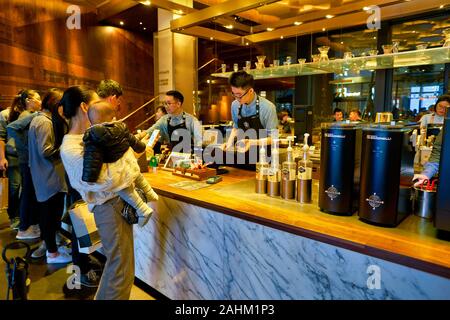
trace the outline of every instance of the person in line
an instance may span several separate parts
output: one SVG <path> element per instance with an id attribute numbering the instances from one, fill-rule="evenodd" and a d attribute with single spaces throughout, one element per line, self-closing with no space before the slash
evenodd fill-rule
<path id="1" fill-rule="evenodd" d="M 0 171 L 7 171 L 9 185 L 8 189 L 8 201 L 9 205 L 7 210 L 10 221 L 11 228 L 17 230 L 20 226 L 19 210 L 20 204 L 20 191 L 22 178 L 20 174 L 19 161 L 15 141 L 13 138 L 7 136 L 7 125 L 12 122 L 18 119 L 24 111 L 33 112 L 41 109 L 41 99 L 39 94 L 36 90 L 25 89 L 20 91 L 13 101 L 10 107 L 0 112 Z M 36 235 L 39 230 L 35 227 Z M 24 224 L 22 231 L 25 226 Z"/>
<path id="2" fill-rule="evenodd" d="M 338 122 L 343 121 L 344 117 L 343 115 L 343 111 L 339 108 L 335 108 L 333 111 L 334 122 Z"/>
<path id="3" fill-rule="evenodd" d="M 118 117 L 121 110 L 122 97 L 123 93 L 123 89 L 117 81 L 111 79 L 107 79 L 101 81 L 97 88 L 97 93 L 100 98 L 105 101 L 109 103 L 114 109 L 115 117 Z"/>
<path id="4" fill-rule="evenodd" d="M 69 131 L 64 137 L 61 147 L 61 157 L 71 184 L 80 194 L 84 201 L 88 203 L 89 208 L 94 214 L 95 221 L 100 235 L 103 250 L 106 257 L 106 262 L 95 297 L 95 299 L 104 300 L 129 299 L 134 280 L 134 246 L 132 225 L 128 224 L 121 216 L 121 212 L 124 206 L 124 201 L 118 196 L 117 191 L 121 190 L 132 184 L 140 173 L 137 166 L 130 162 L 128 171 L 124 172 L 117 162 L 104 164 L 96 184 L 87 183 L 82 180 L 83 168 L 83 136 L 87 129 L 91 126 L 87 115 L 88 105 L 100 98 L 94 91 L 82 86 L 74 86 L 66 90 L 61 101 L 65 118 L 70 120 Z M 144 143 L 149 137 L 145 136 L 140 138 Z"/>
<path id="5" fill-rule="evenodd" d="M 62 91 L 58 89 L 51 89 L 45 94 L 42 104 L 42 110 L 37 116 L 32 119 L 28 133 L 29 164 L 33 183 L 36 193 L 41 220 L 41 227 L 42 237 L 45 243 L 47 260 L 47 264 L 60 263 L 70 263 L 72 259 L 67 248 L 63 246 L 58 247 L 56 241 L 56 236 L 57 232 L 61 227 L 61 218 L 64 211 L 64 206 L 65 196 L 68 190 L 65 178 L 64 167 L 60 157 L 60 147 L 63 137 L 67 130 L 67 123 L 62 117 L 59 112 L 59 106 L 62 95 Z"/>
<path id="6" fill-rule="evenodd" d="M 30 171 L 29 163 L 28 134 L 30 123 L 38 113 L 36 109 L 40 109 L 41 103 L 38 108 L 36 103 L 36 107 L 31 110 L 26 110 L 21 113 L 17 120 L 10 123 L 7 127 L 8 136 L 15 140 L 18 157 L 21 179 L 21 189 L 19 209 L 20 219 L 19 231 L 16 236 L 16 239 L 21 240 L 28 240 L 40 238 L 39 213 L 36 209 L 38 205 Z M 34 254 L 35 252 L 39 253 L 38 251 L 34 251 L 32 257 L 37 258 Z"/>
<path id="7" fill-rule="evenodd" d="M 155 129 L 160 130 L 160 136 L 163 141 L 167 141 L 169 145 L 172 149 L 179 144 L 182 147 L 177 149 L 176 151 L 192 152 L 194 148 L 200 149 L 202 145 L 202 135 L 201 126 L 197 118 L 183 110 L 184 97 L 179 91 L 171 90 L 165 93 L 164 103 L 167 114 L 163 116 L 152 126 L 146 131 L 150 136 Z M 190 141 L 183 141 L 184 133 L 190 134 Z"/>
<path id="8" fill-rule="evenodd" d="M 135 162 L 138 165 L 134 156 L 127 152 L 130 147 L 137 153 L 143 153 L 147 146 L 130 133 L 124 122 L 114 121 L 115 111 L 111 105 L 104 101 L 100 101 L 90 104 L 88 111 L 88 117 L 92 126 L 86 131 L 83 138 L 84 148 L 84 156 L 82 181 L 95 183 L 99 176 L 103 163 L 112 163 L 118 161 L 123 164 L 126 161 L 120 159 L 124 156 L 131 157 L 131 162 Z M 138 225 L 142 227 L 147 223 L 153 211 L 141 198 L 135 189 L 135 187 L 143 191 L 147 201 L 157 201 L 158 197 L 141 173 L 133 184 L 124 189 L 117 192 L 121 198 L 131 205 L 136 211 L 138 219 Z M 123 167 L 124 172 L 130 168 Z"/>

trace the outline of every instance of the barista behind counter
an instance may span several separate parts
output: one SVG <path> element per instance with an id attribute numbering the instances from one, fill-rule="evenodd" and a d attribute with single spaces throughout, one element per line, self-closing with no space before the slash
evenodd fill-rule
<path id="1" fill-rule="evenodd" d="M 274 132 L 278 133 L 278 119 L 275 107 L 273 103 L 263 97 L 257 95 L 254 89 L 254 77 L 244 71 L 239 71 L 233 73 L 230 77 L 229 82 L 234 100 L 231 105 L 231 109 L 233 124 L 233 129 L 227 141 L 223 146 L 225 151 L 232 150 L 236 137 L 238 140 L 235 147 L 241 152 L 247 152 L 253 146 L 272 144 L 270 134 Z M 246 130 L 253 129 L 252 134 L 256 135 L 254 139 L 250 138 L 245 139 L 241 138 L 238 129 L 241 129 L 244 133 L 251 134 Z M 255 163 L 257 159 L 246 159 L 246 163 Z"/>
<path id="2" fill-rule="evenodd" d="M 202 141 L 202 130 L 199 121 L 192 115 L 183 111 L 183 105 L 184 97 L 179 91 L 171 90 L 166 93 L 164 100 L 164 105 L 168 114 L 163 116 L 152 126 L 147 131 L 150 136 L 154 130 L 159 129 L 162 140 L 168 143 L 173 151 L 177 152 L 190 153 L 196 148 L 201 149 Z"/>

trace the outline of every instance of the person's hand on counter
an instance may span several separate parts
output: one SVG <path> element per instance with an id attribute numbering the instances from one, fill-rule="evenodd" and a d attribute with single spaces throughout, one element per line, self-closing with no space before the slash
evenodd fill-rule
<path id="1" fill-rule="evenodd" d="M 414 187 L 418 187 L 419 185 L 423 184 L 424 181 L 429 179 L 428 178 L 426 175 L 420 174 L 414 174 L 413 180 L 414 184 Z"/>
<path id="2" fill-rule="evenodd" d="M 236 142 L 236 148 L 237 152 L 241 152 L 244 153 L 248 151 L 249 151 L 250 147 L 254 145 L 257 145 L 257 140 L 253 139 L 244 139 Z"/>

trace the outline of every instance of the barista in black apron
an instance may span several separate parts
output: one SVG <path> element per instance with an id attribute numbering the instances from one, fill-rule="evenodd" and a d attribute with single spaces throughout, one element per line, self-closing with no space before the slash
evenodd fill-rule
<path id="1" fill-rule="evenodd" d="M 167 123 L 168 133 L 170 141 L 170 145 L 172 149 L 177 145 L 181 143 L 185 143 L 183 140 L 184 134 L 183 136 L 182 131 L 187 130 L 184 132 L 188 131 L 186 124 L 186 118 L 184 110 L 182 114 L 183 122 L 181 123 L 173 126 L 170 124 L 172 117 L 169 116 L 167 119 Z M 194 151 L 194 141 L 191 133 L 190 146 L 190 152 L 193 153 Z M 183 151 L 183 150 L 177 150 L 178 152 Z M 184 148 L 184 151 L 186 151 Z"/>
<path id="2" fill-rule="evenodd" d="M 265 129 L 261 122 L 260 117 L 260 101 L 258 95 L 256 95 L 256 114 L 246 117 L 242 116 L 242 103 L 239 107 L 238 112 L 238 128 L 243 130 L 244 132 L 247 130 L 252 129 L 256 131 L 256 139 L 265 138 L 268 136 L 260 136 L 260 131 Z M 251 167 L 255 166 L 255 163 L 251 163 L 250 154 L 250 150 L 245 152 L 245 167 Z M 256 148 L 256 156 L 259 157 L 258 146 L 252 146 L 249 148 Z M 236 153 L 235 163 L 237 163 L 238 157 Z M 265 149 L 270 151 L 270 148 Z"/>

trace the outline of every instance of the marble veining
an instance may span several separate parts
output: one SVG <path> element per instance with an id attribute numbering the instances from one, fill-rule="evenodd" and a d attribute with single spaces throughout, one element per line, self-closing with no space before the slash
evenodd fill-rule
<path id="1" fill-rule="evenodd" d="M 144 228 L 134 227 L 135 239 L 136 276 L 165 295 L 173 299 L 437 299 L 450 299 L 450 280 L 397 264 L 334 246 L 240 219 L 165 197 L 161 197 L 154 206 L 155 212 L 150 222 Z M 368 280 L 371 275 L 367 273 L 369 266 L 380 269 L 380 289 L 369 289 Z"/>

